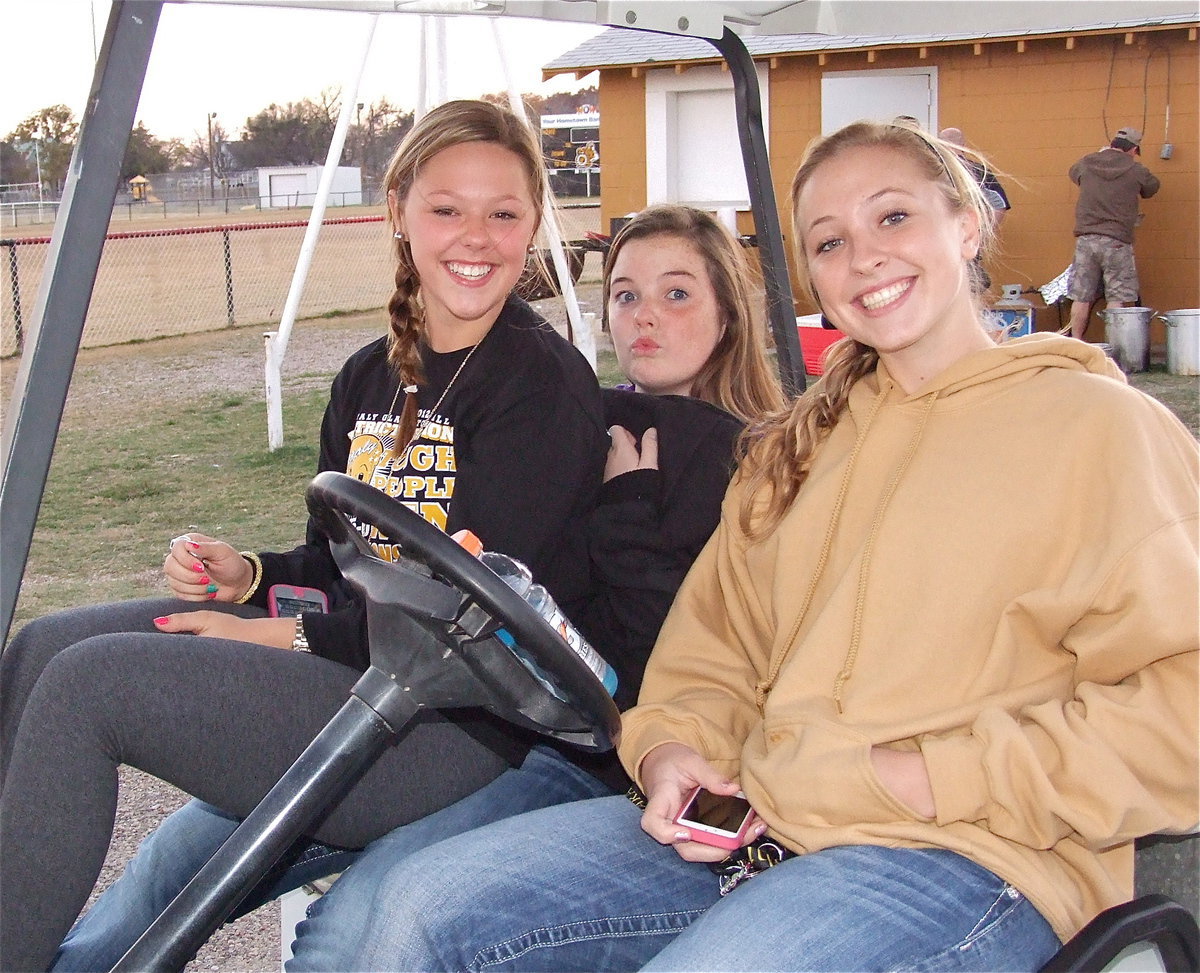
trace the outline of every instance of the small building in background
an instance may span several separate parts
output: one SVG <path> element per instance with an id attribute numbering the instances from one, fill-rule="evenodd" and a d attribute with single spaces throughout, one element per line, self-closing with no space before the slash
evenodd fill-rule
<path id="1" fill-rule="evenodd" d="M 260 209 L 311 207 L 316 198 L 324 167 L 320 165 L 261 167 L 257 169 Z M 327 205 L 335 207 L 342 206 L 361 205 L 363 201 L 361 171 L 359 167 L 338 166 L 334 173 Z"/>
<path id="2" fill-rule="evenodd" d="M 989 268 L 997 295 L 1006 284 L 1030 293 L 1060 276 L 1072 259 L 1074 214 L 1078 190 L 1066 174 L 1074 161 L 1108 143 L 1118 126 L 1133 125 L 1143 130 L 1142 161 L 1163 183 L 1159 194 L 1143 203 L 1136 249 L 1143 305 L 1160 309 L 1193 308 L 1200 299 L 1198 208 L 1198 29 L 1196 9 L 1168 16 L 1131 2 L 1106 5 L 1060 3 L 1061 25 L 1025 32 L 987 32 L 959 24 L 935 35 L 904 32 L 902 4 L 892 5 L 895 34 L 862 36 L 823 34 L 748 35 L 742 38 L 754 61 L 780 224 L 790 238 L 789 186 L 807 142 L 858 118 L 914 117 L 933 132 L 954 125 L 995 165 L 1013 205 L 1000 232 L 1001 249 Z M 601 227 L 655 202 L 683 202 L 720 213 L 733 210 L 740 232 L 755 233 L 740 145 L 732 78 L 715 47 L 704 39 L 609 28 L 542 66 L 543 79 L 599 71 L 598 108 L 605 119 Z M 1066 322 L 1058 303 L 1040 309 L 1038 330 L 1056 329 Z M 1165 326 L 1151 322 L 1153 344 L 1165 341 Z M 816 310 L 802 301 L 798 314 Z M 971 5 L 945 4 L 947 11 Z"/>

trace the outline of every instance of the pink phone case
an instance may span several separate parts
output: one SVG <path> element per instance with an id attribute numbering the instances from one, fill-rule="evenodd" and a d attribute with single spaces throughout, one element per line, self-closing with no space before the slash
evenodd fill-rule
<path id="1" fill-rule="evenodd" d="M 270 587 L 268 591 L 268 606 L 269 614 L 274 617 L 292 617 L 301 612 L 311 612 L 328 613 L 328 601 L 324 592 L 314 588 L 277 584 Z"/>
<path id="2" fill-rule="evenodd" d="M 675 823 L 687 828 L 691 832 L 692 840 L 728 850 L 734 850 L 742 846 L 754 814 L 754 810 L 747 805 L 747 810 L 741 819 L 736 832 L 704 823 L 688 816 L 692 812 L 696 798 L 703 788 L 697 787 L 687 797 L 680 812 L 675 819 Z M 712 795 L 720 799 L 723 795 Z M 745 798 L 739 793 L 739 797 Z"/>

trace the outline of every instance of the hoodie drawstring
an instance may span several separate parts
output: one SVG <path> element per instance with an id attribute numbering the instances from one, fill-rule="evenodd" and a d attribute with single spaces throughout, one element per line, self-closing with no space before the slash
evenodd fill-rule
<path id="1" fill-rule="evenodd" d="M 904 455 L 879 502 L 862 556 L 851 639 L 843 667 L 836 678 L 833 689 L 833 700 L 839 714 L 843 712 L 842 702 L 844 685 L 851 678 L 859 650 L 867 584 L 875 541 L 879 532 L 884 514 L 922 438 L 924 429 L 938 396 L 936 391 L 928 396 L 926 405 Z"/>
<path id="2" fill-rule="evenodd" d="M 880 390 L 871 406 L 848 459 L 815 568 L 799 612 L 791 630 L 783 645 L 784 651 L 772 661 L 766 678 L 758 682 L 755 688 L 756 703 L 760 712 L 764 711 L 766 699 L 782 666 L 795 642 L 798 631 L 806 616 L 825 567 L 850 483 L 852 474 L 867 434 L 886 398 L 889 389 L 885 387 Z"/>

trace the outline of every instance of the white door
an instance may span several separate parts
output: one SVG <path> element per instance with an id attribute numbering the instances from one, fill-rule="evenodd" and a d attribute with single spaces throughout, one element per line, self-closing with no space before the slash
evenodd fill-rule
<path id="1" fill-rule="evenodd" d="M 282 207 L 295 206 L 305 203 L 311 204 L 312 200 L 311 195 L 307 193 L 307 177 L 302 173 L 269 174 L 269 193 L 270 197 L 268 205 L 272 207 Z"/>
<path id="2" fill-rule="evenodd" d="M 936 101 L 936 67 L 905 69 L 881 69 L 873 71 L 829 72 L 822 77 L 822 134 L 827 134 L 849 123 L 862 119 L 889 121 L 899 115 L 913 116 L 928 131 L 937 132 Z"/>
<path id="3" fill-rule="evenodd" d="M 681 91 L 675 96 L 677 145 L 668 178 L 674 183 L 674 199 L 713 207 L 730 206 L 747 206 L 749 198 L 732 91 L 711 90 L 707 91 Z"/>
<path id="4" fill-rule="evenodd" d="M 711 210 L 749 208 L 749 196 L 738 131 L 733 84 L 729 73 L 704 65 L 679 74 L 666 68 L 649 71 L 646 77 L 646 175 L 648 203 L 683 202 Z M 762 105 L 764 131 L 769 134 L 769 77 L 766 65 L 756 65 Z"/>

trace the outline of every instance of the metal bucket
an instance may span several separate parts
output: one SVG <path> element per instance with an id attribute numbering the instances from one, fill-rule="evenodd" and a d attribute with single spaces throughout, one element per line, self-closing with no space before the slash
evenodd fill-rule
<path id="1" fill-rule="evenodd" d="M 1118 308 L 1107 308 L 1099 313 L 1106 323 L 1105 342 L 1113 346 L 1113 358 L 1121 369 L 1126 373 L 1147 371 L 1149 364 L 1149 323 L 1155 313 L 1154 309 L 1143 307 L 1122 307 Z"/>
<path id="2" fill-rule="evenodd" d="M 1171 374 L 1192 376 L 1200 375 L 1200 309 L 1181 309 L 1171 311 L 1159 316 L 1167 325 L 1167 362 L 1168 370 Z"/>

